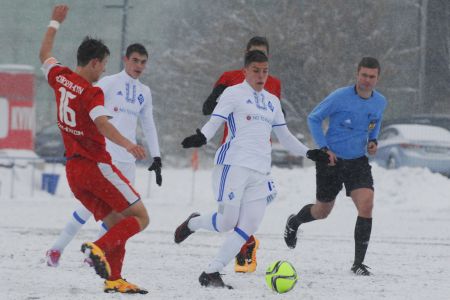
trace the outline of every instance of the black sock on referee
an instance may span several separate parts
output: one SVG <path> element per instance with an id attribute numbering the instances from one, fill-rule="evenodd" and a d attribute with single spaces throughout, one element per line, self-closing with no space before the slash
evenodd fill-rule
<path id="1" fill-rule="evenodd" d="M 354 237 L 355 241 L 355 258 L 354 263 L 359 264 L 363 262 L 365 257 L 369 242 L 371 233 L 372 223 L 372 218 L 366 218 L 358 216 L 355 227 Z"/>
<path id="2" fill-rule="evenodd" d="M 296 227 L 294 228 L 298 228 L 301 224 L 309 222 L 316 220 L 311 214 L 311 207 L 314 205 L 312 204 L 307 204 L 309 205 L 305 205 L 299 212 L 292 220 L 292 224 L 290 224 Z"/>

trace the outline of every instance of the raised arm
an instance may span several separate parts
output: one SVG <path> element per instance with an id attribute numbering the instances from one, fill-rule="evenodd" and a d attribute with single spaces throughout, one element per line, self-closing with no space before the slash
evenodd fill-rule
<path id="1" fill-rule="evenodd" d="M 39 56 L 41 63 L 44 63 L 48 58 L 52 57 L 52 52 L 54 41 L 55 36 L 60 24 L 63 22 L 66 16 L 69 9 L 67 5 L 56 5 L 53 9 L 51 20 L 49 24 L 41 45 Z"/>

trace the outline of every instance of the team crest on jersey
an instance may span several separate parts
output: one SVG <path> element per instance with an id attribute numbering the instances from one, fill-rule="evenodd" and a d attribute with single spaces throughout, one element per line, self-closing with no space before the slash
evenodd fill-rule
<path id="1" fill-rule="evenodd" d="M 144 103 L 144 98 L 142 94 L 141 93 L 138 97 L 139 104 L 142 105 L 143 101 Z"/>
<path id="2" fill-rule="evenodd" d="M 253 104 L 253 102 L 249 99 L 245 102 L 248 104 Z"/>
<path id="3" fill-rule="evenodd" d="M 369 130 L 373 130 L 374 129 L 376 125 L 376 121 L 371 121 L 369 125 Z"/>
<path id="4" fill-rule="evenodd" d="M 269 109 L 273 112 L 274 111 L 274 107 L 271 101 L 269 101 L 268 104 Z"/>
<path id="5" fill-rule="evenodd" d="M 235 197 L 234 193 L 232 192 L 231 191 L 228 195 L 229 200 L 233 200 Z"/>

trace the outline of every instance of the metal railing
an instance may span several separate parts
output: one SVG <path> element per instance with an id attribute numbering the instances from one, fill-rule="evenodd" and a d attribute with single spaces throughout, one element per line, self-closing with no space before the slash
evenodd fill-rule
<path id="1" fill-rule="evenodd" d="M 65 178 L 60 178 L 65 176 L 65 165 L 66 159 L 63 157 L 26 157 L 0 156 L 0 198 L 8 197 L 12 199 L 19 195 L 29 197 L 34 197 L 37 190 L 42 190 L 46 191 L 51 195 L 56 195 L 56 187 L 64 183 Z M 147 183 L 141 187 L 146 197 L 149 198 L 151 191 L 151 184 L 154 180 L 153 176 L 153 172 L 147 172 L 148 176 Z M 71 194 L 70 189 L 66 193 Z"/>

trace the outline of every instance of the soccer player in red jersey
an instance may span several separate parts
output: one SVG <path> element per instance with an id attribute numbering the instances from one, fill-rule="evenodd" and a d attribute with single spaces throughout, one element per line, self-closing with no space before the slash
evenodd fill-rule
<path id="1" fill-rule="evenodd" d="M 97 274 L 105 280 L 104 292 L 139 293 L 147 293 L 147 291 L 122 279 L 121 272 L 125 251 L 125 244 L 129 238 L 146 228 L 149 222 L 148 213 L 138 194 L 129 182 L 113 164 L 105 145 L 105 137 L 124 148 L 139 160 L 146 157 L 144 148 L 129 141 L 108 121 L 109 113 L 104 106 L 104 95 L 100 88 L 92 86 L 104 71 L 109 55 L 109 51 L 102 41 L 86 37 L 78 48 L 77 55 L 77 67 L 74 71 L 58 63 L 52 54 L 52 50 L 56 33 L 67 14 L 69 8 L 65 5 L 56 5 L 53 10 L 51 20 L 42 42 L 39 56 L 42 63 L 42 69 L 56 97 L 57 124 L 61 131 L 65 147 L 67 160 L 66 174 L 69 185 L 76 198 L 93 213 L 96 220 L 103 220 L 109 229 L 106 234 L 94 242 L 83 243 L 81 249 L 92 261 Z"/>
<path id="2" fill-rule="evenodd" d="M 243 82 L 245 78 L 244 69 L 239 69 L 237 70 L 227 71 L 223 73 L 214 85 L 213 90 L 204 103 L 202 111 L 204 115 L 210 115 L 216 106 L 220 96 L 226 88 Z M 235 272 L 240 272 L 244 273 L 249 272 L 255 272 L 257 263 L 256 258 L 256 251 L 259 246 L 259 240 L 252 235 L 246 243 L 245 243 L 236 257 L 235 262 Z M 268 41 L 265 37 L 255 36 L 248 41 L 246 48 L 246 53 L 255 50 L 259 50 L 268 55 L 269 53 L 269 45 Z M 281 99 L 281 81 L 276 77 L 269 75 L 263 89 Z M 226 124 L 224 124 L 224 133 L 221 144 L 225 142 L 228 132 L 228 128 Z"/>

